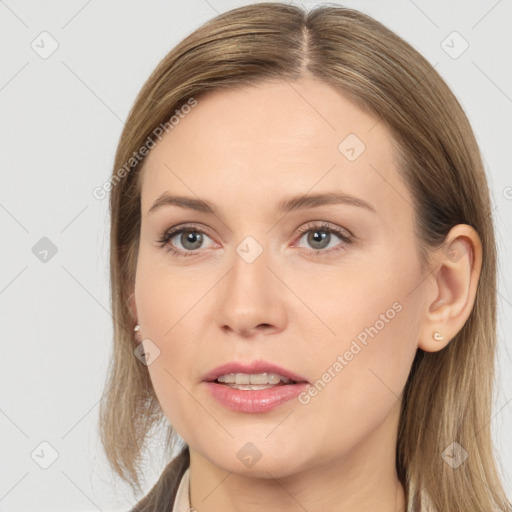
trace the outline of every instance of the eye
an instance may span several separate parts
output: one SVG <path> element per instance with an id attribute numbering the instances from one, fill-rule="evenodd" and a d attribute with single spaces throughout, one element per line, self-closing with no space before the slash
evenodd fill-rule
<path id="1" fill-rule="evenodd" d="M 347 230 L 324 222 L 322 223 L 310 223 L 296 231 L 302 234 L 299 240 L 305 239 L 310 248 L 310 252 L 315 252 L 316 255 L 325 254 L 330 254 L 339 250 L 343 250 L 347 245 L 353 242 L 354 236 Z M 164 232 L 157 242 L 162 247 L 175 256 L 180 257 L 193 256 L 199 254 L 200 249 L 206 249 L 203 245 L 206 238 L 212 241 L 210 248 L 215 244 L 205 231 L 192 225 L 183 225 L 174 227 Z M 342 242 L 336 244 L 336 239 Z"/>
<path id="2" fill-rule="evenodd" d="M 300 237 L 299 241 L 305 238 L 306 242 L 317 254 L 324 253 L 331 253 L 335 251 L 343 249 L 348 244 L 353 243 L 353 235 L 348 231 L 324 222 L 320 224 L 310 223 L 297 231 L 304 234 Z M 333 244 L 330 242 L 336 242 L 336 237 L 343 243 Z"/>
<path id="3" fill-rule="evenodd" d="M 177 256 L 194 256 L 202 246 L 206 238 L 212 239 L 203 231 L 194 226 L 179 226 L 170 229 L 163 233 L 158 242 L 160 246 Z"/>

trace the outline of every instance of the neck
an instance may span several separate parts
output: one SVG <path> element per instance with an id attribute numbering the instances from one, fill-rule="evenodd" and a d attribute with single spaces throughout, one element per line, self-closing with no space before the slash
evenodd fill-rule
<path id="1" fill-rule="evenodd" d="M 221 510 L 225 512 L 257 512 L 266 510 L 299 511 L 328 510 L 334 512 L 402 512 L 406 509 L 404 491 L 396 473 L 395 458 L 397 414 L 391 414 L 381 425 L 349 452 L 336 457 L 330 455 L 328 461 L 323 460 L 285 476 L 273 474 L 271 467 L 266 473 L 267 477 L 256 478 L 224 470 L 216 466 L 194 449 L 190 448 L 190 485 L 191 505 L 199 512 L 211 512 Z"/>

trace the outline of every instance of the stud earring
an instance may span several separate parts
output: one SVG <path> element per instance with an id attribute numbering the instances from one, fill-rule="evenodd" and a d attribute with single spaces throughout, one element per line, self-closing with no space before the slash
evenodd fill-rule
<path id="1" fill-rule="evenodd" d="M 432 335 L 433 339 L 436 341 L 443 341 L 444 339 L 444 338 L 438 331 L 434 331 Z"/>
<path id="2" fill-rule="evenodd" d="M 140 325 L 138 324 L 136 325 L 135 326 L 133 330 L 135 331 L 133 332 L 136 332 L 140 331 Z"/>

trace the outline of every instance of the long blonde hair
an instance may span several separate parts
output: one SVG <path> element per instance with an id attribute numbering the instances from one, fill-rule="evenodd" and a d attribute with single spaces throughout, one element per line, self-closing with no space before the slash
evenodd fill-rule
<path id="1" fill-rule="evenodd" d="M 440 246 L 451 227 L 461 223 L 470 224 L 479 234 L 483 247 L 483 264 L 473 310 L 464 326 L 444 350 L 433 354 L 418 350 L 404 391 L 397 439 L 396 468 L 405 490 L 409 510 L 418 510 L 421 492 L 426 492 L 434 509 L 440 512 L 510 510 L 495 464 L 490 429 L 496 336 L 496 252 L 489 194 L 480 152 L 466 115 L 452 92 L 434 68 L 410 45 L 374 19 L 355 10 L 333 6 L 318 6 L 309 11 L 302 7 L 278 3 L 261 3 L 237 8 L 216 17 L 193 32 L 167 54 L 143 86 L 131 110 L 117 148 L 110 195 L 111 235 L 110 261 L 114 342 L 113 356 L 100 413 L 100 432 L 103 445 L 113 470 L 140 491 L 141 460 L 149 430 L 166 425 L 168 450 L 173 447 L 177 437 L 164 419 L 146 368 L 134 355 L 133 320 L 129 308 L 130 294 L 134 286 L 140 227 L 140 173 L 144 160 L 131 157 L 150 140 L 156 143 L 155 128 L 164 125 L 174 113 L 193 98 L 200 103 L 201 94 L 214 89 L 228 89 L 270 79 L 293 80 L 304 76 L 317 77 L 347 94 L 359 105 L 379 118 L 393 133 L 401 173 L 414 198 L 417 235 L 425 264 L 428 260 L 428 250 Z M 143 510 L 153 510 L 168 496 L 172 496 L 189 457 L 187 448 L 177 456 L 153 490 Z M 455 470 L 442 460 L 442 452 L 455 440 L 470 456 Z"/>

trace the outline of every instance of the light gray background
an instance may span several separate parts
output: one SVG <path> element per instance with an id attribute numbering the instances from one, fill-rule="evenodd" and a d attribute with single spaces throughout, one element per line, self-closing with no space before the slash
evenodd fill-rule
<path id="1" fill-rule="evenodd" d="M 115 148 L 130 106 L 141 86 L 158 62 L 177 42 L 212 16 L 248 2 L 226 0 L 160 1 L 0 1 L 1 74 L 0 83 L 1 121 L 0 125 L 1 155 L 0 219 L 2 228 L 0 280 L 0 306 L 2 312 L 0 390 L 0 511 L 66 511 L 127 510 L 134 501 L 127 488 L 110 475 L 99 445 L 96 429 L 98 409 L 110 348 L 112 330 L 109 309 L 108 254 L 108 199 L 96 200 L 91 191 L 110 177 Z M 512 489 L 512 389 L 510 345 L 512 326 L 511 266 L 512 250 L 512 140 L 511 1 L 456 1 L 398 0 L 386 2 L 365 0 L 342 2 L 376 17 L 416 47 L 441 73 L 465 107 L 482 149 L 492 190 L 500 255 L 498 387 L 492 423 L 509 497 Z M 45 263 L 32 250 L 45 236 L 56 246 L 57 254 L 48 253 Z M 148 489 L 165 463 L 158 454 L 148 462 Z M 51 49 L 49 36 L 39 36 L 45 30 L 59 43 L 56 51 L 44 60 L 30 45 Z M 59 456 L 47 470 L 37 465 L 51 462 L 52 450 L 40 442 L 48 442 Z M 452 58 L 465 44 L 451 32 L 457 31 L 470 46 L 457 58 Z"/>

